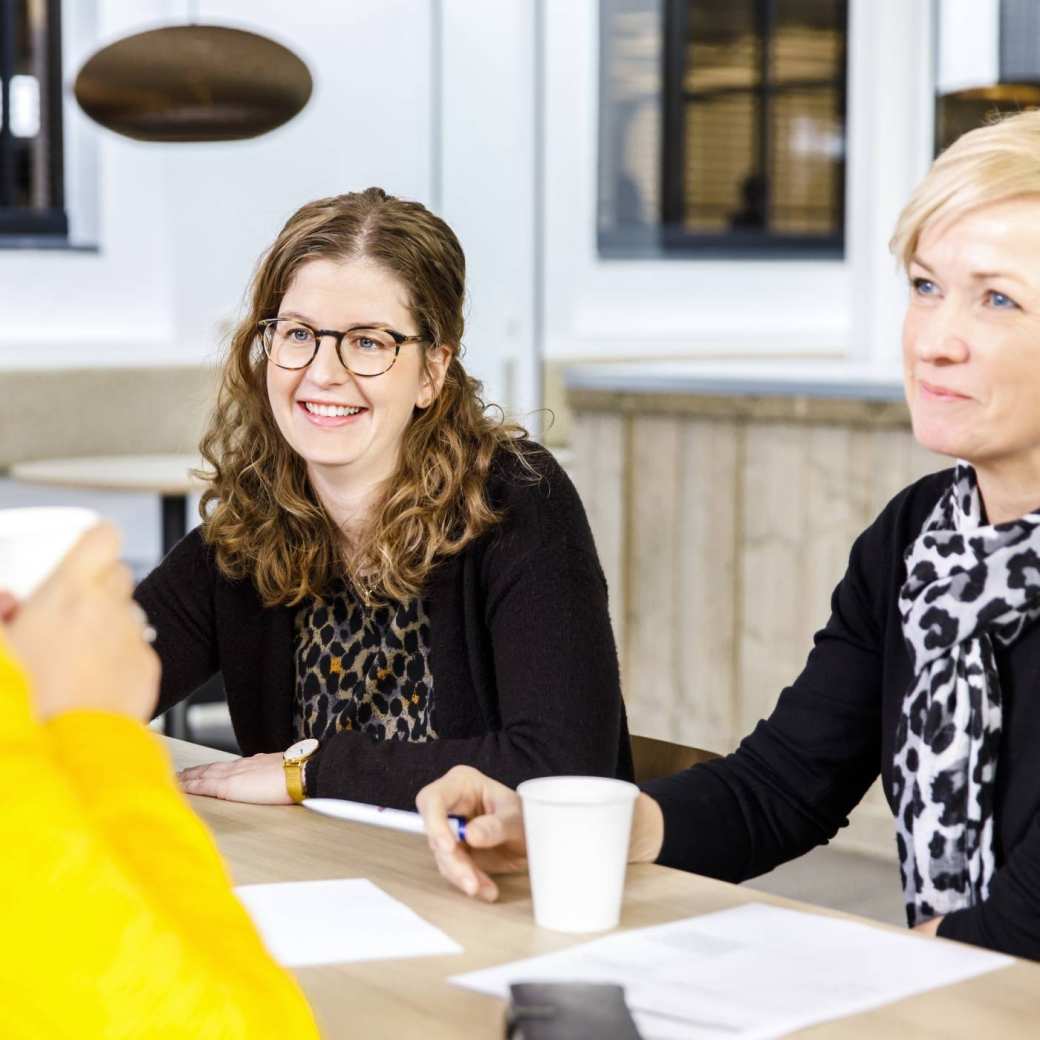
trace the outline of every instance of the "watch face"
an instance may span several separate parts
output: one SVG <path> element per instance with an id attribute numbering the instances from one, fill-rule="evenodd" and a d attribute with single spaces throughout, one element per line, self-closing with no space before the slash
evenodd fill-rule
<path id="1" fill-rule="evenodd" d="M 283 760 L 290 763 L 299 761 L 308 757 L 316 752 L 319 747 L 319 741 L 314 738 L 306 738 L 295 743 L 288 748 L 283 753 Z"/>

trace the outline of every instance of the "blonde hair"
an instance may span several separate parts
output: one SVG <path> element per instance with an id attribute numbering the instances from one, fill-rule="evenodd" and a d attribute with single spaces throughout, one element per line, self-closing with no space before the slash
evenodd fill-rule
<path id="1" fill-rule="evenodd" d="M 905 205 L 897 222 L 889 247 L 905 268 L 916 252 L 921 234 L 932 224 L 956 218 L 977 207 L 1031 194 L 1040 194 L 1040 108 L 1004 116 L 995 115 L 992 122 L 963 134 L 936 159 Z"/>
<path id="2" fill-rule="evenodd" d="M 219 569 L 228 579 L 252 579 L 265 605 L 296 605 L 307 597 L 325 595 L 334 579 L 345 577 L 364 600 L 387 597 L 403 601 L 419 594 L 437 559 L 457 552 L 501 519 L 484 492 L 494 456 L 504 450 L 526 463 L 526 431 L 487 414 L 480 384 L 466 373 L 459 358 L 464 324 L 465 258 L 451 227 L 416 202 L 397 199 L 376 188 L 310 202 L 291 216 L 253 275 L 249 311 L 232 333 L 218 400 L 200 447 L 210 471 L 202 473 L 209 485 L 202 498 L 203 536 L 213 548 Z M 340 534 L 311 487 L 304 462 L 285 441 L 272 415 L 266 388 L 266 358 L 258 343 L 258 321 L 278 315 L 279 304 L 301 265 L 317 258 L 343 260 L 364 256 L 396 276 L 409 292 L 411 310 L 418 330 L 430 346 L 446 346 L 452 353 L 442 388 L 428 409 L 416 410 L 404 435 L 397 471 L 390 480 L 359 545 L 345 556 Z"/>

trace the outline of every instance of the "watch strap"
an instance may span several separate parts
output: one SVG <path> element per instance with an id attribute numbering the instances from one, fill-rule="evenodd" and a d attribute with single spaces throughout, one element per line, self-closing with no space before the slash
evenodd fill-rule
<path id="1" fill-rule="evenodd" d="M 296 762 L 283 762 L 283 766 L 288 794 L 295 804 L 303 801 L 305 794 L 303 783 L 303 767 L 308 759 L 304 759 Z"/>

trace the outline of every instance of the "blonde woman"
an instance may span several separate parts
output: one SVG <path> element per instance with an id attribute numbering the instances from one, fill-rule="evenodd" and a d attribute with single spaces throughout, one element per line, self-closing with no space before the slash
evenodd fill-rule
<path id="1" fill-rule="evenodd" d="M 909 300 L 902 332 L 905 386 L 916 438 L 927 448 L 957 460 L 955 467 L 926 477 L 899 493 L 852 547 L 848 570 L 833 595 L 831 618 L 818 634 L 805 669 L 734 755 L 646 785 L 636 809 L 630 856 L 735 881 L 754 876 L 831 839 L 880 773 L 892 809 L 908 923 L 927 932 L 1040 960 L 1040 578 L 1040 112 L 1032 111 L 968 133 L 938 158 L 899 218 L 892 245 L 908 276 Z M 469 893 L 493 900 L 498 893 L 489 873 L 523 860 L 523 836 L 515 794 L 471 770 L 459 769 L 421 793 L 419 800 L 441 872 Z M 467 828 L 468 849 L 456 843 L 444 820 L 448 811 L 478 817 Z"/>
<path id="2" fill-rule="evenodd" d="M 465 259 L 452 229 L 422 206 L 372 190 L 311 202 L 291 217 L 258 267 L 248 314 L 233 334 L 219 401 L 202 448 L 211 470 L 202 526 L 182 541 L 136 592 L 156 631 L 163 672 L 160 709 L 168 708 L 218 670 L 223 673 L 234 729 L 246 758 L 185 771 L 181 781 L 188 792 L 242 801 L 283 803 L 309 796 L 337 797 L 411 808 L 418 789 L 455 764 L 470 764 L 510 785 L 548 773 L 629 774 L 630 762 L 605 585 L 582 506 L 569 480 L 549 454 L 523 439 L 523 432 L 488 415 L 460 359 L 465 285 Z"/>

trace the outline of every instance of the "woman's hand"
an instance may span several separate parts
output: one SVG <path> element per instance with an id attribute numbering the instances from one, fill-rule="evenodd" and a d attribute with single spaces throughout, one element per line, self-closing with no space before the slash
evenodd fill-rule
<path id="1" fill-rule="evenodd" d="M 468 766 L 456 766 L 441 778 L 421 789 L 415 801 L 425 824 L 430 847 L 441 875 L 468 895 L 491 902 L 498 898 L 498 889 L 489 874 L 518 872 L 526 869 L 526 850 L 520 799 L 515 791 Z M 662 846 L 664 833 L 663 815 L 657 802 L 641 793 L 635 803 L 629 847 L 629 862 L 650 862 L 656 859 Z M 448 819 L 449 815 L 461 815 L 467 818 L 464 844 L 456 840 Z"/>
<path id="2" fill-rule="evenodd" d="M 430 847 L 441 875 L 468 895 L 490 902 L 498 898 L 498 888 L 489 874 L 516 872 L 526 869 L 526 852 L 519 796 L 511 789 L 468 766 L 456 766 L 438 780 L 424 787 L 416 797 L 416 806 L 423 818 Z M 449 813 L 467 817 L 465 843 L 457 842 L 448 820 Z"/>
<path id="3" fill-rule="evenodd" d="M 120 535 L 111 525 L 101 524 L 84 533 L 45 583 L 22 604 L 5 594 L 0 600 L 5 632 L 15 654 L 31 678 L 36 713 L 45 720 L 61 712 L 80 709 L 112 712 L 143 720 L 148 719 L 157 700 L 160 668 L 157 656 L 145 641 L 145 616 L 131 598 L 132 580 L 129 570 L 119 561 Z"/>
<path id="4" fill-rule="evenodd" d="M 938 928 L 943 920 L 943 916 L 937 916 L 914 926 L 914 930 L 920 933 L 929 935 L 936 936 L 938 932 Z"/>
<path id="5" fill-rule="evenodd" d="M 292 804 L 286 787 L 282 753 L 267 753 L 189 768 L 178 772 L 178 778 L 185 793 L 212 797 L 225 800 L 258 804 Z"/>

